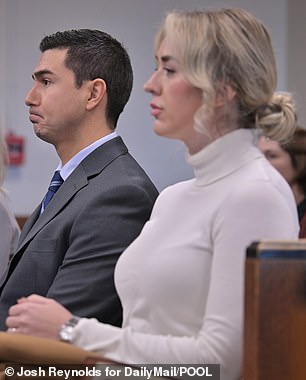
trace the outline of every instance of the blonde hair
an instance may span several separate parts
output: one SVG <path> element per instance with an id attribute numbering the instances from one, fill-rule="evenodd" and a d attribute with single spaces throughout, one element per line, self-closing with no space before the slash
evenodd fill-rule
<path id="1" fill-rule="evenodd" d="M 290 94 L 275 93 L 277 82 L 277 75 L 276 62 L 269 32 L 259 20 L 245 10 L 237 8 L 225 8 L 220 10 L 194 11 L 173 11 L 167 15 L 156 37 L 155 46 L 156 51 L 165 39 L 176 49 L 185 71 L 187 78 L 192 85 L 203 90 L 203 104 L 195 118 L 196 126 L 203 123 L 203 115 L 212 115 L 214 102 L 218 89 L 222 85 L 230 85 L 236 92 L 237 104 L 239 115 L 238 123 L 241 128 L 259 128 L 263 129 L 264 134 L 279 141 L 285 141 L 291 136 L 295 129 L 296 119 L 293 100 Z"/>

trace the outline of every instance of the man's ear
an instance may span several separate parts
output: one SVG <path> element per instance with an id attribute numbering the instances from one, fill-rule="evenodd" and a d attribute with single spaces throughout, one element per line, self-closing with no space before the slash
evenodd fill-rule
<path id="1" fill-rule="evenodd" d="M 216 96 L 215 107 L 222 107 L 232 102 L 235 97 L 237 93 L 233 88 L 233 87 L 229 85 L 223 84 L 217 89 Z"/>
<path id="2" fill-rule="evenodd" d="M 86 109 L 89 110 L 94 109 L 97 105 L 101 103 L 103 99 L 106 99 L 106 84 L 104 80 L 100 78 L 96 78 L 88 83 L 89 89 L 89 95 L 87 101 Z"/>

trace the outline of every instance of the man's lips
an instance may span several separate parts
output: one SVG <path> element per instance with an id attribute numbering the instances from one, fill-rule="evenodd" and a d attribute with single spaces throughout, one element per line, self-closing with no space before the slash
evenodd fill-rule
<path id="1" fill-rule="evenodd" d="M 29 119 L 32 123 L 36 123 L 40 121 L 42 118 L 43 117 L 39 114 L 34 112 L 30 112 L 29 115 Z"/>

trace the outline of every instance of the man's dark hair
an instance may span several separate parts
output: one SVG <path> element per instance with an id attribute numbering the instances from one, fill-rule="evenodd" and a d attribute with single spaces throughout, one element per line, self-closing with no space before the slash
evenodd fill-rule
<path id="1" fill-rule="evenodd" d="M 41 52 L 52 49 L 68 49 L 65 64 L 67 68 L 74 72 L 77 88 L 80 88 L 85 80 L 93 80 L 97 78 L 103 79 L 106 83 L 108 100 L 106 110 L 106 118 L 112 128 L 115 129 L 119 116 L 123 110 L 130 96 L 133 84 L 133 73 L 129 56 L 127 52 L 120 42 L 108 34 L 98 30 L 82 29 L 70 30 L 60 32 L 44 37 L 41 42 L 39 47 Z"/>

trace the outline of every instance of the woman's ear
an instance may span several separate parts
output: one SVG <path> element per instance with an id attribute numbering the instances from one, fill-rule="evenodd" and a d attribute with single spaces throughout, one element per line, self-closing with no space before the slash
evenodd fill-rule
<path id="1" fill-rule="evenodd" d="M 106 91 L 106 84 L 104 80 L 100 78 L 96 78 L 88 83 L 89 89 L 89 95 L 87 101 L 86 109 L 89 110 L 94 109 L 104 98 L 106 101 L 106 95 L 105 97 Z"/>
<path id="2" fill-rule="evenodd" d="M 220 85 L 216 92 L 216 97 L 215 106 L 218 107 L 222 107 L 232 102 L 235 97 L 237 93 L 230 85 Z"/>

